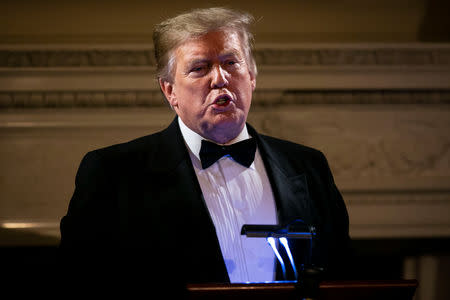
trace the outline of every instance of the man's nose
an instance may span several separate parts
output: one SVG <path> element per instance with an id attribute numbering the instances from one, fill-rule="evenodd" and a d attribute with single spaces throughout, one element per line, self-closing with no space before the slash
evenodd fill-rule
<path id="1" fill-rule="evenodd" d="M 228 85 L 228 78 L 227 80 L 228 75 L 227 71 L 223 69 L 220 65 L 213 67 L 212 72 L 211 84 L 211 88 L 221 88 L 227 85 Z"/>

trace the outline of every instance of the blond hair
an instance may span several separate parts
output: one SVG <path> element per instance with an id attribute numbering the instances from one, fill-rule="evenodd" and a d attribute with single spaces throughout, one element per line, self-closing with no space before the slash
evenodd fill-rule
<path id="1" fill-rule="evenodd" d="M 174 52 L 176 48 L 189 39 L 201 36 L 214 31 L 227 31 L 236 32 L 239 36 L 250 72 L 255 76 L 257 75 L 257 70 L 255 61 L 252 53 L 254 46 L 254 38 L 250 31 L 250 27 L 254 20 L 250 14 L 226 8 L 218 7 L 213 8 L 197 9 L 191 11 L 166 20 L 156 25 L 153 34 L 153 39 L 157 71 L 157 77 L 162 80 L 172 82 L 173 69 L 175 61 L 174 58 Z"/>

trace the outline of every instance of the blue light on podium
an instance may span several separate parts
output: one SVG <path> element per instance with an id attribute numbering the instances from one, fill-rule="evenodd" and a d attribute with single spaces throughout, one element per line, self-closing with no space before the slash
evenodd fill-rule
<path id="1" fill-rule="evenodd" d="M 283 275 L 283 276 L 286 280 L 287 276 L 286 273 L 286 269 L 284 261 L 281 256 L 276 246 L 276 243 L 274 238 L 272 237 L 267 237 L 267 241 L 271 247 L 275 255 L 280 263 L 282 269 Z"/>
<path id="2" fill-rule="evenodd" d="M 307 225 L 302 220 L 298 219 L 284 226 L 276 225 L 261 225 L 247 224 L 242 226 L 241 235 L 253 238 L 265 238 L 271 247 L 280 264 L 283 274 L 284 279 L 287 280 L 286 266 L 284 261 L 277 248 L 277 239 L 284 248 L 294 273 L 295 279 L 297 282 L 299 279 L 297 270 L 292 253 L 289 246 L 288 238 L 295 239 L 305 239 L 310 241 L 309 254 L 309 261 L 311 258 L 314 238 L 316 234 L 315 227 Z"/>
<path id="3" fill-rule="evenodd" d="M 298 275 L 297 271 L 292 254 L 290 250 L 289 245 L 287 239 L 288 238 L 282 237 L 280 238 L 279 239 L 280 243 L 282 244 L 285 249 L 286 252 L 290 261 L 290 263 L 293 269 L 295 275 L 295 279 L 298 280 Z"/>

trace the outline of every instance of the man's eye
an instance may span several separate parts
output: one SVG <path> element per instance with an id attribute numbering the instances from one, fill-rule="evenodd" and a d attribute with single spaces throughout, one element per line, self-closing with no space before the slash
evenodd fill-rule
<path id="1" fill-rule="evenodd" d="M 236 64 L 236 61 L 228 61 L 227 63 L 228 65 L 232 65 Z"/>
<path id="2" fill-rule="evenodd" d="M 191 71 L 192 72 L 198 72 L 203 70 L 205 68 L 201 67 L 194 67 L 196 68 L 192 68 Z"/>

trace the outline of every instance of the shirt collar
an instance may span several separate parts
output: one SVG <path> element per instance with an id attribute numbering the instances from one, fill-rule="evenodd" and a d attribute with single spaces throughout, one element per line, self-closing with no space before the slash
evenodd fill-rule
<path id="1" fill-rule="evenodd" d="M 200 160 L 200 156 L 199 155 L 201 147 L 201 141 L 205 139 L 200 135 L 192 130 L 184 124 L 180 117 L 178 117 L 179 127 L 185 142 L 188 148 L 191 152 L 196 157 Z M 230 141 L 225 144 L 230 145 L 250 138 L 247 128 L 245 123 L 244 127 L 238 136 Z"/>

